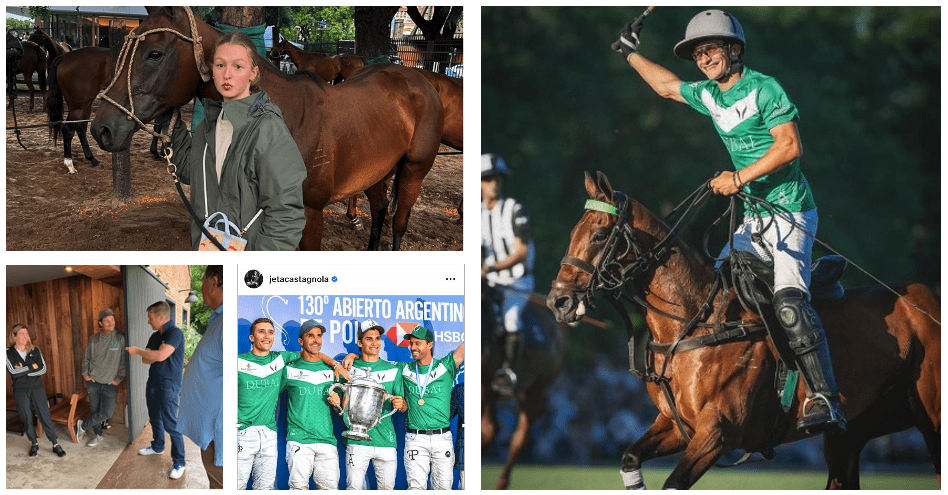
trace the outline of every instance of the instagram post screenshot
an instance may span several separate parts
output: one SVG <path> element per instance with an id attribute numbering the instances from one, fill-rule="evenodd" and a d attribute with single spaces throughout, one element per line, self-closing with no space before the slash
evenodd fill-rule
<path id="1" fill-rule="evenodd" d="M 237 328 L 237 462 L 238 488 L 254 489 L 464 489 L 464 381 L 465 327 L 464 268 L 461 264 L 404 266 L 340 265 L 239 265 Z"/>

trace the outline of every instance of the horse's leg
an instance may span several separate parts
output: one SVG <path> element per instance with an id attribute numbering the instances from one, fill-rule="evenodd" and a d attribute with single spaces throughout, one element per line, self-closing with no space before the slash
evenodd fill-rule
<path id="1" fill-rule="evenodd" d="M 482 409 L 481 417 L 482 423 L 482 452 L 486 450 L 493 442 L 496 436 L 497 430 L 497 423 L 495 415 L 494 406 L 493 393 L 490 386 L 483 383 L 481 384 Z"/>
<path id="2" fill-rule="evenodd" d="M 687 446 L 681 459 L 663 485 L 663 489 L 690 489 L 698 480 L 721 456 L 725 451 L 725 443 L 722 424 L 722 419 L 719 412 L 712 408 L 707 408 L 698 416 L 695 426 L 695 433 Z"/>
<path id="3" fill-rule="evenodd" d="M 542 413 L 545 403 L 544 399 L 546 391 L 545 387 L 536 387 L 528 390 L 517 398 L 519 412 L 517 425 L 510 442 L 508 457 L 501 474 L 496 483 L 495 488 L 500 490 L 508 487 L 513 466 L 528 441 L 530 427 Z"/>
<path id="4" fill-rule="evenodd" d="M 352 229 L 359 231 L 364 230 L 364 225 L 362 221 L 361 216 L 358 216 L 356 212 L 357 200 L 358 195 L 354 195 L 348 202 L 347 210 L 346 215 L 350 222 Z"/>
<path id="5" fill-rule="evenodd" d="M 839 432 L 836 428 L 824 433 L 824 456 L 828 470 L 828 476 L 826 489 L 859 489 L 859 460 L 860 454 L 867 440 L 864 435 L 860 434 L 863 430 L 860 426 L 858 421 L 854 421 L 855 424 L 848 425 L 846 432 Z"/>
<path id="6" fill-rule="evenodd" d="M 401 240 L 406 231 L 411 209 L 419 197 L 423 179 L 433 166 L 434 156 L 430 161 L 418 162 L 409 162 L 399 165 L 400 169 L 396 183 L 398 189 L 395 195 L 397 205 L 392 224 L 393 239 L 392 246 L 393 251 L 399 250 Z"/>
<path id="7" fill-rule="evenodd" d="M 69 124 L 65 125 L 61 125 L 62 138 L 64 153 L 64 164 L 67 168 L 70 175 L 73 175 L 77 173 L 73 163 L 71 148 L 72 139 L 75 132 L 75 124 Z"/>
<path id="8" fill-rule="evenodd" d="M 641 473 L 642 463 L 651 459 L 668 455 L 681 451 L 685 446 L 684 441 L 671 418 L 660 414 L 642 437 L 628 447 L 623 454 L 620 473 L 627 489 L 646 489 Z"/>
<path id="9" fill-rule="evenodd" d="M 100 162 L 94 156 L 89 145 L 87 137 L 87 131 L 88 123 L 84 122 L 78 125 L 78 129 L 77 131 L 79 139 L 85 158 L 90 161 L 93 168 L 96 168 L 100 166 Z"/>
<path id="10" fill-rule="evenodd" d="M 321 242 L 321 238 L 323 227 L 323 212 L 322 208 L 312 208 L 307 206 L 305 209 L 306 222 L 304 227 L 300 244 L 300 250 L 309 251 L 320 250 Z"/>
<path id="11" fill-rule="evenodd" d="M 372 220 L 369 242 L 367 250 L 371 251 L 375 251 L 379 250 L 382 229 L 388 207 L 389 201 L 386 194 L 386 187 L 387 183 L 385 178 L 384 178 L 364 191 L 369 201 Z"/>
<path id="12" fill-rule="evenodd" d="M 34 106 L 34 96 L 35 88 L 33 84 L 32 77 L 32 70 L 29 76 L 26 75 L 26 72 L 24 72 L 24 80 L 28 88 L 30 96 L 30 100 L 29 105 L 28 112 L 32 113 Z"/>

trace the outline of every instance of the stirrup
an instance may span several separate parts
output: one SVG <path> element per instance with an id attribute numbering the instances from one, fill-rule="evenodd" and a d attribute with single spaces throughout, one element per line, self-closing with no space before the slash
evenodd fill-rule
<path id="1" fill-rule="evenodd" d="M 825 394 L 819 393 L 814 393 L 812 397 L 808 397 L 804 400 L 803 407 L 804 414 L 797 424 L 798 429 L 803 429 L 809 432 L 823 430 L 831 426 L 834 426 L 845 432 L 846 428 L 846 422 L 844 417 L 833 404 L 839 400 L 831 401 Z M 829 414 L 827 418 L 811 423 L 812 416 L 808 417 L 807 408 L 812 401 L 817 401 L 822 404 L 826 412 L 823 414 Z"/>
<path id="2" fill-rule="evenodd" d="M 492 389 L 502 395 L 512 395 L 517 385 L 517 377 L 515 372 L 509 367 L 502 367 L 495 373 L 492 385 Z"/>

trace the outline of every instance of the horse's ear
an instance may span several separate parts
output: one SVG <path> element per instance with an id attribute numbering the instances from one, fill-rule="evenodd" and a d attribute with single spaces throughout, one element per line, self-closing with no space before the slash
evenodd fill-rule
<path id="1" fill-rule="evenodd" d="M 584 182 L 586 191 L 589 197 L 595 199 L 601 194 L 596 183 L 593 179 L 592 175 L 588 171 L 584 171 Z"/>
<path id="2" fill-rule="evenodd" d="M 157 13 L 162 12 L 170 17 L 173 17 L 173 7 L 164 7 L 166 6 L 158 7 L 150 7 L 146 6 L 145 8 L 149 16 L 154 15 Z"/>
<path id="3" fill-rule="evenodd" d="M 599 188 L 602 192 L 605 197 L 610 201 L 612 201 L 614 196 L 614 192 L 610 183 L 608 179 L 604 173 L 600 171 L 597 171 L 597 180 Z"/>

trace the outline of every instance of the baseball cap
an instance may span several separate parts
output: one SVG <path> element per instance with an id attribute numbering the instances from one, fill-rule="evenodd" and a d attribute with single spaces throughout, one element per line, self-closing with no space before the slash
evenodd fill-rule
<path id="1" fill-rule="evenodd" d="M 371 329 L 377 329 L 380 335 L 384 332 L 384 328 L 379 323 L 372 319 L 367 319 L 360 323 L 357 338 L 357 340 L 361 340 L 364 333 Z"/>
<path id="2" fill-rule="evenodd" d="M 109 308 L 105 308 L 100 311 L 98 315 L 98 320 L 100 321 L 104 318 L 108 316 L 114 316 L 114 312 Z"/>
<path id="3" fill-rule="evenodd" d="M 301 326 L 299 332 L 299 337 L 301 337 L 312 329 L 312 328 L 317 327 L 322 330 L 321 334 L 325 332 L 326 330 L 325 326 L 320 323 L 319 321 L 315 320 L 306 320 Z"/>
<path id="4" fill-rule="evenodd" d="M 406 334 L 403 340 L 411 339 L 409 338 L 413 337 L 423 339 L 429 342 L 433 342 L 433 336 L 432 331 L 421 325 L 417 325 L 410 333 Z"/>

